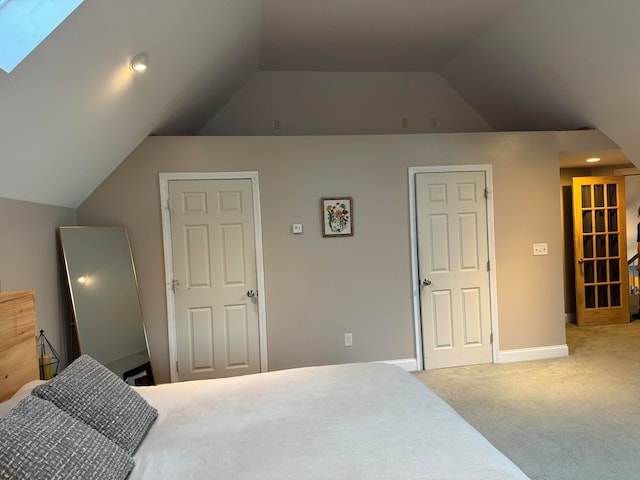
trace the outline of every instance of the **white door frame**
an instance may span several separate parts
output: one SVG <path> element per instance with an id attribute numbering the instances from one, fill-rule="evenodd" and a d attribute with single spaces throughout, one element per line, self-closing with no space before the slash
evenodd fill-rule
<path id="1" fill-rule="evenodd" d="M 420 292 L 419 279 L 416 204 L 415 175 L 421 173 L 463 172 L 478 171 L 485 172 L 487 195 L 487 217 L 489 268 L 490 304 L 491 326 L 493 335 L 492 350 L 492 363 L 499 363 L 499 348 L 496 271 L 495 264 L 495 248 L 492 173 L 492 166 L 488 164 L 480 164 L 478 165 L 453 165 L 439 166 L 409 167 L 408 171 L 409 187 L 409 214 L 410 226 L 411 260 L 412 300 L 413 305 L 414 327 L 417 369 L 424 370 L 424 361 L 422 335 L 422 321 L 420 307 Z"/>
<path id="2" fill-rule="evenodd" d="M 175 382 L 179 378 L 176 366 L 178 357 L 177 352 L 175 305 L 175 295 L 171 283 L 174 277 L 173 266 L 173 255 L 171 231 L 169 200 L 169 180 L 208 180 L 247 179 L 251 180 L 253 199 L 256 260 L 257 290 L 259 294 L 257 298 L 259 325 L 260 372 L 268 372 L 268 362 L 266 334 L 266 310 L 262 235 L 258 172 L 251 171 L 249 172 L 196 172 L 174 173 L 159 173 L 164 253 L 165 275 L 165 283 L 167 307 L 170 373 L 170 381 Z"/>

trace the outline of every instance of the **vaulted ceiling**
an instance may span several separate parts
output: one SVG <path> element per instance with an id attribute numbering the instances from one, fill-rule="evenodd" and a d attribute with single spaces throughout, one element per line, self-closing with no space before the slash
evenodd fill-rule
<path id="1" fill-rule="evenodd" d="M 75 207 L 148 135 L 194 135 L 258 70 L 437 72 L 450 83 L 495 130 L 569 130 L 586 127 L 599 129 L 619 145 L 634 163 L 640 166 L 640 136 L 635 132 L 640 114 L 640 62 L 636 54 L 640 39 L 640 2 L 629 0 L 364 0 L 87 0 L 28 57 L 9 74 L 0 71 L 0 197 Z M 149 51 L 150 75 L 133 75 L 127 67 L 132 56 L 143 50 Z"/>

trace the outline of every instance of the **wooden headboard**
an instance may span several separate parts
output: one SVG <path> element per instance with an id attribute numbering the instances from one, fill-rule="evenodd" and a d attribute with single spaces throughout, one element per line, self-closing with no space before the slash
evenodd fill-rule
<path id="1" fill-rule="evenodd" d="M 39 378 L 39 369 L 37 348 L 35 316 L 35 297 L 33 291 L 0 292 L 0 402 L 10 397 L 23 385 L 28 382 Z"/>

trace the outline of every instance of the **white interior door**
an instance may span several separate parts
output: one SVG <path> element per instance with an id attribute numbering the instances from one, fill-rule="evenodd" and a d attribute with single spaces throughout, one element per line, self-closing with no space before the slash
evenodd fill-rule
<path id="1" fill-rule="evenodd" d="M 418 260 L 424 367 L 430 369 L 492 362 L 489 263 L 485 171 L 462 171 L 455 172 L 419 173 L 415 175 Z"/>
<path id="2" fill-rule="evenodd" d="M 177 350 L 177 371 L 179 380 L 187 380 L 225 377 L 260 372 L 260 349 L 257 289 L 256 257 L 252 184 L 250 179 L 223 179 L 219 180 L 170 180 L 169 184 L 175 313 L 175 335 Z"/>

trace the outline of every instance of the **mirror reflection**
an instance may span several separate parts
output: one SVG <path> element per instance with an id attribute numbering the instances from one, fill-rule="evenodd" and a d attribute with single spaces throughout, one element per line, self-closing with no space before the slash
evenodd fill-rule
<path id="1" fill-rule="evenodd" d="M 130 383 L 153 383 L 147 342 L 139 299 L 137 280 L 127 231 L 125 227 L 59 227 L 58 230 L 71 297 L 75 328 L 80 354 L 88 354 Z"/>

